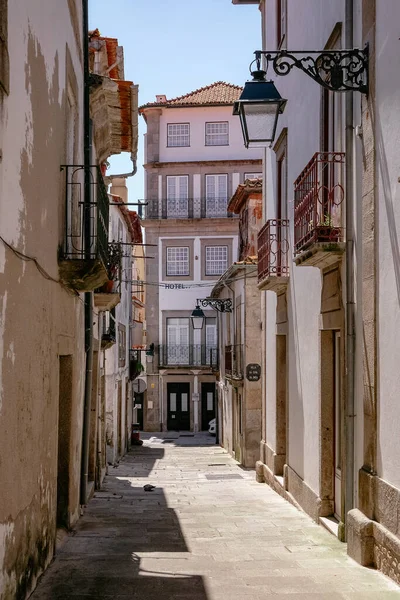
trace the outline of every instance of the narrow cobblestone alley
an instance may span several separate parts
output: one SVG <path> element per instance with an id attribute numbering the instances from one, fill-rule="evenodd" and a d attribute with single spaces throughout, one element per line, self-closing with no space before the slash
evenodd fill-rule
<path id="1" fill-rule="evenodd" d="M 279 496 L 266 485 L 256 483 L 254 471 L 241 469 L 207 434 L 147 435 L 143 446 L 132 449 L 116 468 L 110 467 L 103 490 L 96 493 L 74 531 L 62 544 L 53 563 L 42 578 L 33 596 L 32 600 L 103 599 L 158 600 L 258 600 L 264 598 L 339 600 L 358 600 L 400 598 L 400 592 L 396 585 L 379 573 L 361 567 L 347 557 L 345 545 Z M 143 488 L 148 483 L 156 486 L 152 492 L 145 492 Z"/>

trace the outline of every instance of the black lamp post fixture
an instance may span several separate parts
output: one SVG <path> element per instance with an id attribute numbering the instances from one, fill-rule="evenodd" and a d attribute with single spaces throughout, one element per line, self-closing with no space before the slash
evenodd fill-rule
<path id="1" fill-rule="evenodd" d="M 284 111 L 287 100 L 283 99 L 272 81 L 266 79 L 268 67 L 271 63 L 275 75 L 283 76 L 288 75 L 294 67 L 299 68 L 320 85 L 329 90 L 337 92 L 356 91 L 368 94 L 368 46 L 363 50 L 358 49 L 346 50 L 301 51 L 280 50 L 276 51 L 255 51 L 255 59 L 250 66 L 250 71 L 253 79 L 246 82 L 242 93 L 238 101 L 234 103 L 233 114 L 240 117 L 245 147 L 265 147 L 270 145 L 274 139 L 279 115 Z M 261 69 L 261 56 L 266 67 L 266 71 Z M 252 72 L 252 64 L 256 62 L 256 70 Z"/>
<path id="2" fill-rule="evenodd" d="M 221 313 L 226 312 L 232 312 L 232 299 L 207 298 L 202 299 L 197 299 L 196 306 L 191 315 L 192 324 L 193 328 L 198 330 L 202 329 L 204 322 L 205 316 L 201 306 L 205 308 L 209 306 L 214 309 Z"/>

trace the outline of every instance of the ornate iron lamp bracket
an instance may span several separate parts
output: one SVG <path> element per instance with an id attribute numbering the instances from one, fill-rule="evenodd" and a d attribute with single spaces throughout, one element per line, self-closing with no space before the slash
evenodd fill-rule
<path id="1" fill-rule="evenodd" d="M 232 300 L 230 299 L 206 298 L 196 301 L 203 307 L 209 306 L 214 309 L 220 312 L 232 312 Z"/>
<path id="2" fill-rule="evenodd" d="M 266 69 L 271 64 L 276 75 L 283 76 L 289 74 L 294 67 L 299 68 L 320 85 L 329 90 L 338 92 L 357 91 L 368 94 L 368 75 L 369 51 L 367 46 L 363 49 L 337 50 L 309 51 L 291 51 L 287 50 L 271 51 L 255 51 L 255 61 L 260 69 L 261 57 L 263 57 Z"/>

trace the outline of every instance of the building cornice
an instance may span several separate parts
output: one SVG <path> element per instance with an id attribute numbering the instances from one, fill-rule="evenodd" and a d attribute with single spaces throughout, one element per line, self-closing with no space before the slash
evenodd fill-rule
<path id="1" fill-rule="evenodd" d="M 247 165 L 251 164 L 260 165 L 262 164 L 262 159 L 230 159 L 228 160 L 219 160 L 197 161 L 185 161 L 163 162 L 158 162 L 146 163 L 143 165 L 145 169 L 156 169 L 173 167 L 180 166 L 212 166 L 219 165 L 223 166 L 238 165 Z"/>

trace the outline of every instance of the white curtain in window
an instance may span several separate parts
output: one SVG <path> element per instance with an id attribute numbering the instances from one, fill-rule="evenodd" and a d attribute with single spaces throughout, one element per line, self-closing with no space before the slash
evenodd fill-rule
<path id="1" fill-rule="evenodd" d="M 167 337 L 168 359 L 168 364 L 188 364 L 189 360 L 189 320 L 184 318 L 172 318 L 167 320 Z"/>
<path id="2" fill-rule="evenodd" d="M 226 216 L 227 210 L 227 200 L 228 196 L 227 187 L 227 174 L 220 174 L 216 175 L 206 175 L 206 217 L 222 217 Z"/>
<path id="3" fill-rule="evenodd" d="M 167 176 L 167 217 L 188 218 L 188 176 Z"/>

